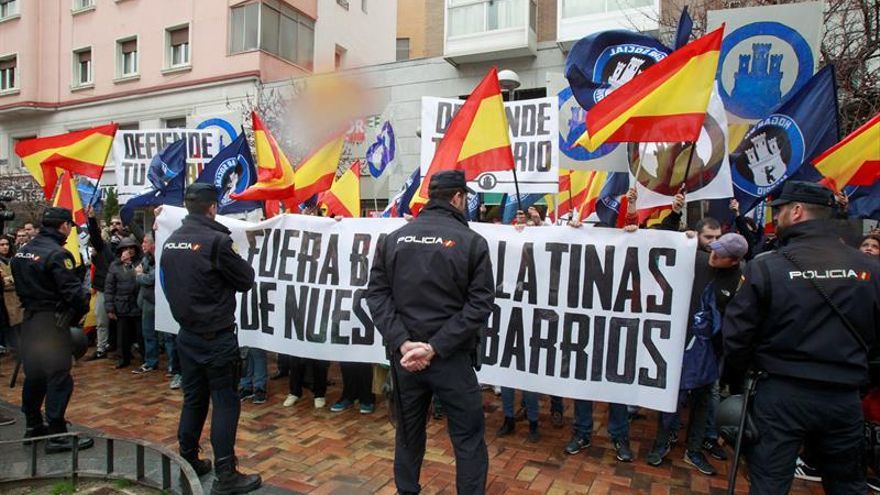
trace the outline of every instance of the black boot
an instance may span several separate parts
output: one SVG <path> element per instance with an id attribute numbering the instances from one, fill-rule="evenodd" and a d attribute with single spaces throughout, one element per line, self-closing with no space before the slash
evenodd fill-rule
<path id="1" fill-rule="evenodd" d="M 210 495 L 232 495 L 245 494 L 260 488 L 262 480 L 259 474 L 246 475 L 239 472 L 236 467 L 237 459 L 233 456 L 217 459 L 215 474 L 215 478 Z"/>
<path id="2" fill-rule="evenodd" d="M 45 446 L 45 453 L 50 454 L 66 452 L 73 450 L 74 442 L 78 441 L 78 450 L 84 450 L 94 446 L 94 439 L 87 437 L 77 437 L 79 438 L 71 436 L 67 437 L 53 438 L 48 440 Z"/>
<path id="3" fill-rule="evenodd" d="M 199 459 L 199 449 L 197 448 L 189 452 L 180 451 L 180 455 L 186 460 L 195 471 L 198 476 L 200 477 L 208 473 L 212 470 L 212 463 L 210 459 Z"/>
<path id="4" fill-rule="evenodd" d="M 509 435 L 513 433 L 515 429 L 515 419 L 512 417 L 505 417 L 504 421 L 500 428 L 499 428 L 497 432 L 497 436 L 501 437 Z"/>
<path id="5" fill-rule="evenodd" d="M 46 425 L 41 423 L 41 424 L 34 426 L 27 426 L 25 431 L 24 438 L 30 438 L 43 436 L 48 434 L 48 429 Z M 25 441 L 22 445 L 28 446 L 32 444 L 32 441 Z"/>
<path id="6" fill-rule="evenodd" d="M 540 434 L 538 428 L 538 421 L 529 421 L 529 432 L 527 437 L 527 441 L 531 443 L 536 443 L 540 441 Z"/>

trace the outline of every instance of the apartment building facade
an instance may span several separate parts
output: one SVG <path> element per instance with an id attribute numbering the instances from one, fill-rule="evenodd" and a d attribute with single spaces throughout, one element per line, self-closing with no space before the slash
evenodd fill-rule
<path id="1" fill-rule="evenodd" d="M 291 80 L 312 74 L 393 61 L 395 57 L 396 0 L 0 0 L 0 193 L 11 192 L 19 200 L 37 199 L 40 195 L 13 152 L 14 144 L 24 138 L 62 133 L 114 121 L 124 129 L 218 126 L 225 143 L 233 138 L 241 123 L 240 102 L 260 84 L 289 86 Z M 109 167 L 101 183 L 112 185 L 116 177 Z"/>

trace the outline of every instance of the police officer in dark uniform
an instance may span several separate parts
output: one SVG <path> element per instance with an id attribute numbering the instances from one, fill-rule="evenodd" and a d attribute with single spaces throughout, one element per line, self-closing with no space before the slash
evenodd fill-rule
<path id="1" fill-rule="evenodd" d="M 211 434 L 216 476 L 212 489 L 214 495 L 240 494 L 256 490 L 261 484 L 260 475 L 245 475 L 238 472 L 234 448 L 240 405 L 237 389 L 240 365 L 235 316 L 236 303 L 235 293 L 251 290 L 256 275 L 251 266 L 234 251 L 230 231 L 215 220 L 218 208 L 217 192 L 213 185 L 197 183 L 188 187 L 185 196 L 185 205 L 189 214 L 184 219 L 181 227 L 174 231 L 162 246 L 160 279 L 174 318 L 180 326 L 177 342 L 182 374 L 183 404 L 178 432 L 180 453 L 201 476 L 211 470 L 211 461 L 198 458 L 199 442 L 210 404 L 213 406 Z"/>
<path id="2" fill-rule="evenodd" d="M 776 224 L 781 246 L 778 250 L 760 255 L 746 267 L 739 290 L 727 308 L 723 328 L 726 378 L 741 382 L 747 370 L 766 372 L 767 377 L 758 382 L 751 413 L 760 438 L 746 451 L 752 494 L 788 494 L 799 449 L 806 438 L 811 440 L 827 494 L 853 494 L 866 492 L 863 446 L 863 418 L 858 388 L 868 381 L 868 352 L 873 345 L 880 320 L 880 276 L 876 263 L 842 243 L 829 224 L 835 202 L 831 191 L 815 183 L 788 181 L 778 199 L 771 203 L 777 214 Z"/>
<path id="3" fill-rule="evenodd" d="M 21 358 L 26 377 L 22 390 L 22 410 L 26 417 L 26 438 L 67 432 L 65 413 L 73 392 L 73 379 L 70 373 L 72 362 L 72 342 L 70 326 L 75 325 L 89 310 L 89 297 L 77 272 L 73 255 L 63 247 L 73 226 L 71 210 L 53 207 L 45 210 L 39 234 L 19 250 L 11 262 L 11 271 L 16 282 L 15 287 L 24 310 L 24 317 L 21 330 Z M 49 439 L 45 447 L 47 454 L 72 450 L 73 437 Z M 90 448 L 94 443 L 92 438 L 79 437 L 78 449 Z M 44 424 L 41 410 L 44 401 L 48 427 Z"/>
<path id="4" fill-rule="evenodd" d="M 449 432 L 455 451 L 457 476 L 456 485 L 458 494 L 481 494 L 485 492 L 488 463 L 481 392 L 473 366 L 475 350 L 481 332 L 486 326 L 494 301 L 494 281 L 488 246 L 486 240 L 470 229 L 464 215 L 469 190 L 462 171 L 444 171 L 432 175 L 429 188 L 429 201 L 416 219 L 390 234 L 379 244 L 370 277 L 367 299 L 371 314 L 392 355 L 392 372 L 396 373 L 400 416 L 397 430 L 394 466 L 396 487 L 401 495 L 420 492 L 419 478 L 426 442 L 426 417 L 433 394 L 438 397 L 448 418 Z"/>

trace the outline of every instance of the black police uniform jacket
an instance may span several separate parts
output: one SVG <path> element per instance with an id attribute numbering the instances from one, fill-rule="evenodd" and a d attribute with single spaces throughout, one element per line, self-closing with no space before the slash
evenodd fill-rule
<path id="1" fill-rule="evenodd" d="M 173 316 L 182 329 L 196 333 L 210 333 L 232 328 L 235 323 L 235 292 L 245 292 L 252 288 L 255 277 L 254 269 L 234 251 L 230 231 L 221 224 L 205 216 L 191 214 L 184 218 L 181 227 L 174 231 L 164 244 L 160 262 L 160 283 L 165 293 Z"/>
<path id="2" fill-rule="evenodd" d="M 785 229 L 780 235 L 781 251 L 789 251 L 804 270 L 799 269 L 778 251 L 761 254 L 746 266 L 740 288 L 726 309 L 723 328 L 725 360 L 725 376 L 730 380 L 742 379 L 747 368 L 765 371 L 772 375 L 811 380 L 841 386 L 854 388 L 866 383 L 868 375 L 868 357 L 864 349 L 807 278 L 814 278 L 846 316 L 869 347 L 874 345 L 880 319 L 880 275 L 877 262 L 857 250 L 843 244 L 826 222 L 815 220 L 796 224 Z"/>
<path id="3" fill-rule="evenodd" d="M 11 261 L 11 269 L 15 283 L 15 288 L 24 309 L 33 312 L 46 311 L 61 312 L 72 311 L 72 321 L 76 322 L 89 311 L 89 297 L 78 274 L 72 254 L 62 247 L 67 238 L 56 229 L 43 228 L 38 235 L 19 250 Z"/>
<path id="4" fill-rule="evenodd" d="M 485 327 L 494 304 L 494 280 L 488 245 L 484 238 L 470 229 L 462 213 L 446 202 L 431 201 L 424 208 L 418 217 L 403 227 L 389 234 L 377 247 L 377 254 L 371 270 L 367 300 L 375 325 L 394 352 L 407 340 L 429 342 L 438 356 L 445 358 L 459 351 L 472 352 L 479 334 Z"/>

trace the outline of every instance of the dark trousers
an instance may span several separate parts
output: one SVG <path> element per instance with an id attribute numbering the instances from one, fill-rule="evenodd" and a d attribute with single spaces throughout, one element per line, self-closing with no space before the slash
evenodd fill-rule
<path id="1" fill-rule="evenodd" d="M 808 439 L 815 455 L 812 460 L 821 473 L 824 490 L 828 494 L 866 494 L 864 454 L 864 423 L 858 391 L 838 388 L 801 380 L 776 377 L 769 377 L 758 384 L 752 412 L 760 436 L 758 442 L 745 453 L 749 468 L 750 494 L 780 494 L 789 492 L 792 482 L 796 459 L 803 443 Z"/>
<path id="2" fill-rule="evenodd" d="M 705 435 L 707 420 L 712 394 L 713 383 L 699 388 L 679 391 L 679 410 L 683 405 L 688 404 L 690 409 L 689 415 L 686 448 L 691 451 L 699 452 Z M 670 433 L 677 425 L 679 412 L 673 413 L 658 413 L 658 427 L 656 439 L 658 443 L 668 442 Z"/>
<path id="3" fill-rule="evenodd" d="M 421 372 L 411 373 L 402 368 L 399 363 L 400 356 L 397 352 L 392 364 L 397 370 L 401 414 L 396 434 L 396 446 L 394 464 L 395 481 L 399 493 L 418 493 L 420 489 L 419 481 L 420 471 L 425 452 L 427 415 L 433 394 L 438 396 L 448 420 L 448 429 L 455 453 L 456 465 L 456 490 L 459 495 L 485 494 L 488 465 L 487 449 L 484 438 L 485 428 L 480 387 L 469 355 L 459 352 L 445 359 L 435 357 L 429 367 Z"/>
<path id="4" fill-rule="evenodd" d="M 290 368 L 290 362 L 291 356 L 280 353 L 276 355 L 276 364 L 278 372 L 285 374 L 289 374 Z"/>
<path id="5" fill-rule="evenodd" d="M 138 340 L 139 328 L 141 324 L 141 318 L 139 314 L 138 316 L 117 316 L 116 324 L 118 340 L 119 363 L 128 365 L 132 359 L 131 347 Z M 143 353 L 143 346 L 140 351 Z"/>
<path id="6" fill-rule="evenodd" d="M 303 390 L 303 385 L 307 367 L 311 368 L 312 374 L 312 384 L 311 388 L 315 398 L 323 398 L 326 396 L 328 371 L 330 362 L 304 358 L 291 356 L 289 361 L 290 365 L 289 378 L 289 393 L 302 398 Z"/>
<path id="7" fill-rule="evenodd" d="M 55 312 L 26 312 L 21 331 L 20 340 L 22 363 L 25 375 L 22 391 L 22 411 L 26 418 L 26 427 L 36 427 L 43 424 L 43 416 L 41 410 L 45 400 L 45 410 L 50 434 L 66 432 L 65 412 L 73 392 L 73 380 L 70 373 L 72 363 L 71 348 L 71 339 L 69 329 L 56 327 Z"/>
<path id="8" fill-rule="evenodd" d="M 176 340 L 181 365 L 184 400 L 180 418 L 178 437 L 181 452 L 186 453 L 194 452 L 198 447 L 210 403 L 212 407 L 211 442 L 216 460 L 234 455 L 234 447 L 240 410 L 240 402 L 237 390 L 240 366 L 237 335 L 231 330 L 218 333 L 210 338 L 181 329 Z"/>
<path id="9" fill-rule="evenodd" d="M 342 399 L 347 399 L 353 402 L 356 401 L 363 405 L 370 405 L 374 403 L 374 397 L 372 391 L 372 365 L 368 363 L 355 363 L 341 362 L 340 365 L 343 381 Z"/>

